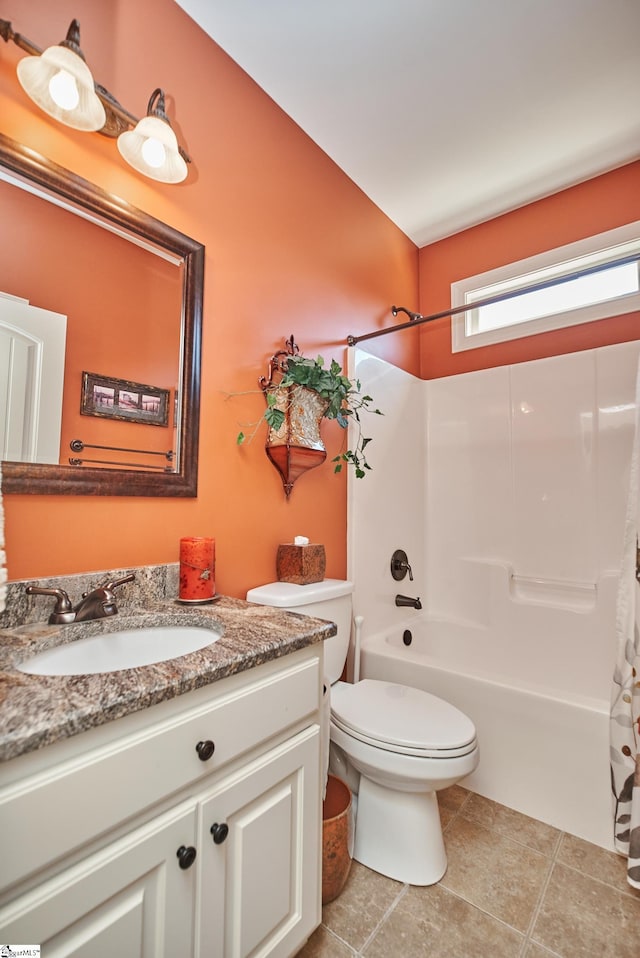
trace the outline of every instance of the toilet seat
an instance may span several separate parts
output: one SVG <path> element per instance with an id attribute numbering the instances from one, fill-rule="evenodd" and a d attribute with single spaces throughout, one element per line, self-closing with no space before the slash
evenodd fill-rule
<path id="1" fill-rule="evenodd" d="M 427 692 L 394 683 L 365 679 L 353 685 L 339 681 L 331 688 L 331 719 L 336 726 L 352 737 L 380 749 L 416 757 L 445 759 L 467 755 L 477 747 L 475 727 L 469 718 L 453 705 Z"/>

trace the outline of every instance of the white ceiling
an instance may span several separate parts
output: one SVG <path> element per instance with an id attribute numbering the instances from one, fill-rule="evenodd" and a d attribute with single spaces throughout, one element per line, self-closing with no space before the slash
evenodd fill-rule
<path id="1" fill-rule="evenodd" d="M 180 5 L 275 101 L 418 246 L 423 245 L 640 157 L 640 0 L 176 0 Z"/>

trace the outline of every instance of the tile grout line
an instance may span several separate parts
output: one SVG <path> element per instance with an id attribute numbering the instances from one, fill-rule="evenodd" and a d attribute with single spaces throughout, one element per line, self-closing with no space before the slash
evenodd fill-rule
<path id="1" fill-rule="evenodd" d="M 525 932 L 521 931 L 476 903 L 449 888 L 445 885 L 440 885 L 444 890 L 521 936 L 522 942 L 519 954 L 524 955 L 528 945 L 532 940 L 530 936 L 534 928 L 553 869 L 560 847 L 564 833 L 562 831 L 558 831 L 551 854 L 547 855 L 518 840 L 506 835 L 490 825 L 467 818 L 462 815 L 464 809 L 470 801 L 473 794 L 470 790 L 465 799 L 458 810 L 452 816 L 443 832 L 443 836 L 455 820 L 459 818 L 485 828 L 490 832 L 496 832 L 514 843 L 538 854 L 549 861 L 548 872 L 531 919 Z"/>
<path id="2" fill-rule="evenodd" d="M 341 937 L 334 931 L 322 922 L 320 927 L 324 928 L 327 933 L 333 938 L 349 950 L 353 958 L 357 958 L 361 954 L 356 949 Z"/>
<path id="3" fill-rule="evenodd" d="M 468 790 L 466 798 L 447 824 L 446 828 L 443 828 L 443 833 L 448 830 L 453 821 L 459 817 L 463 817 L 465 821 L 496 832 L 504 838 L 512 842 L 548 858 L 555 858 L 564 833 L 563 831 L 550 825 L 547 827 L 558 833 L 555 838 L 553 848 L 549 854 L 539 851 L 538 848 L 513 836 L 509 831 L 505 831 L 491 823 L 476 817 L 467 817 L 461 814 L 467 805 L 471 803 L 472 796 L 479 794 Z M 517 815 L 521 815 L 533 822 L 545 825 L 547 824 L 517 811 L 513 810 Z M 491 799 L 486 800 L 500 806 L 500 804 Z M 501 806 L 507 809 L 509 806 Z"/>
<path id="4" fill-rule="evenodd" d="M 361 956 L 383 925 L 399 903 L 406 894 L 411 886 L 408 884 L 404 884 L 391 904 L 387 909 L 359 950 L 356 955 Z"/>
<path id="5" fill-rule="evenodd" d="M 545 858 L 554 859 L 557 851 L 557 847 L 563 833 L 561 832 L 555 840 L 552 850 L 548 853 L 540 850 L 531 844 L 514 837 L 507 831 L 505 831 L 493 825 L 477 819 L 469 818 L 463 819 L 472 824 L 496 833 L 506 840 Z"/>
<path id="6" fill-rule="evenodd" d="M 460 815 L 465 806 L 469 803 L 471 795 L 474 794 L 470 791 L 465 789 L 466 793 L 467 793 L 464 799 L 459 808 L 454 811 L 446 825 L 442 827 L 442 831 L 443 835 L 447 832 L 452 824 Z"/>
<path id="7" fill-rule="evenodd" d="M 555 829 L 558 833 L 554 840 L 554 843 L 550 852 L 542 851 L 529 842 L 523 841 L 513 836 L 509 830 L 505 830 L 494 824 L 478 818 L 461 816 L 464 821 L 479 828 L 483 829 L 490 833 L 495 834 L 511 844 L 516 845 L 540 857 L 553 861 L 555 860 L 564 832 Z M 452 823 L 453 818 L 447 825 L 447 830 Z"/>
<path id="8" fill-rule="evenodd" d="M 522 943 L 520 953 L 522 954 L 528 942 L 527 935 L 507 922 L 492 913 L 486 909 L 443 884 L 442 879 L 437 884 L 445 891 L 471 907 L 519 935 L 522 939 Z M 484 827 L 489 831 L 497 831 L 490 826 L 464 817 L 462 813 L 466 806 L 471 803 L 473 792 L 467 789 L 467 794 L 460 806 L 454 813 L 443 829 L 443 837 L 455 821 L 459 818 Z M 557 848 L 562 832 L 557 840 L 553 855 L 557 852 Z M 519 844 L 527 847 L 521 842 L 516 844 Z"/>
<path id="9" fill-rule="evenodd" d="M 465 789 L 466 793 L 458 809 L 447 809 L 451 816 L 442 830 L 445 835 L 457 820 L 468 821 L 502 836 L 512 842 L 547 859 L 548 865 L 526 929 L 522 931 L 459 893 L 438 882 L 443 891 L 457 898 L 517 935 L 520 940 L 517 958 L 523 958 L 531 947 L 538 949 L 549 958 L 567 958 L 563 953 L 556 951 L 532 937 L 544 906 L 555 871 L 556 865 L 562 865 L 575 874 L 595 881 L 599 884 L 634 900 L 638 900 L 632 889 L 622 889 L 614 882 L 596 877 L 589 871 L 577 864 L 571 864 L 562 860 L 561 856 L 564 845 L 572 836 L 568 833 L 558 829 L 548 853 L 540 852 L 530 844 L 521 841 L 482 821 L 466 817 L 464 810 L 472 805 L 474 793 Z M 353 958 L 362 958 L 367 950 L 412 886 L 404 883 L 359 949 L 345 940 L 325 925 L 325 929 L 330 933 L 331 939 L 341 943 Z"/>
<path id="10" fill-rule="evenodd" d="M 355 958 L 360 958 L 363 954 L 364 950 L 371 942 L 382 926 L 407 892 L 411 886 L 405 883 L 397 895 L 369 935 L 359 949 L 355 949 L 351 944 L 337 934 L 322 921 L 321 924 L 332 936 L 351 951 Z M 457 817 L 461 811 L 469 801 L 472 794 L 470 790 L 465 790 L 467 793 L 459 808 L 452 814 L 451 818 L 447 824 L 443 829 L 443 834 Z"/>
<path id="11" fill-rule="evenodd" d="M 523 939 L 523 942 L 525 938 L 525 933 L 498 916 L 486 909 L 486 908 L 467 898 L 462 894 L 444 885 L 437 884 L 442 888 L 442 890 L 468 905 L 472 908 L 513 932 Z"/>
<path id="12" fill-rule="evenodd" d="M 540 892 L 538 899 L 525 934 L 525 939 L 522 948 L 523 956 L 529 943 L 541 944 L 531 938 L 544 901 L 558 857 L 559 852 L 564 836 L 564 832 L 560 832 L 557 838 L 553 852 L 551 856 L 548 871 Z"/>
<path id="13" fill-rule="evenodd" d="M 627 884 L 624 888 L 610 881 L 603 879 L 581 867 L 572 864 L 559 858 L 560 848 L 564 837 L 580 837 L 578 836 L 571 836 L 571 833 L 562 832 L 556 853 L 554 857 L 558 864 L 568 869 L 631 898 L 633 900 L 640 901 L 640 899 L 633 888 Z M 618 855 L 614 851 L 610 854 Z M 605 848 L 604 851 L 609 851 Z"/>
<path id="14" fill-rule="evenodd" d="M 576 866 L 562 860 L 558 860 L 558 864 L 565 867 L 571 871 L 589 879 L 614 891 L 629 898 L 634 901 L 640 901 L 632 886 L 628 886 L 628 890 L 590 873 Z"/>

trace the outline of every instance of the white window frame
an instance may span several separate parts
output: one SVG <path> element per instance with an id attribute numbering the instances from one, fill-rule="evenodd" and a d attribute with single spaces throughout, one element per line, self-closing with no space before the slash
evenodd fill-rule
<path id="1" fill-rule="evenodd" d="M 576 268 L 574 261 L 588 256 L 592 265 L 614 260 L 633 251 L 640 252 L 640 220 L 621 227 L 455 282 L 451 286 L 451 307 L 455 308 L 469 304 L 476 300 L 488 299 L 492 294 L 486 289 L 498 284 L 506 284 L 509 289 L 525 288 L 533 282 L 529 274 L 545 269 L 553 269 L 554 274 L 562 275 L 562 265 L 566 264 L 568 272 Z M 640 292 L 550 315 L 481 332 L 473 331 L 472 310 L 451 316 L 452 352 L 457 352 L 624 314 L 640 310 Z"/>

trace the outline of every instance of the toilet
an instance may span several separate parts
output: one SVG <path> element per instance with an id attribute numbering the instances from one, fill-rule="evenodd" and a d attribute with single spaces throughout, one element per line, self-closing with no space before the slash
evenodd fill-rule
<path id="1" fill-rule="evenodd" d="M 479 753 L 473 721 L 453 705 L 427 692 L 395 683 L 364 679 L 353 685 L 340 680 L 348 653 L 351 627 L 353 584 L 348 581 L 329 579 L 307 585 L 277 582 L 251 589 L 247 594 L 248 601 L 333 621 L 337 627 L 337 635 L 324 642 L 324 675 L 330 686 L 330 770 L 348 783 L 357 798 L 354 851 L 355 860 L 388 877 L 408 884 L 429 885 L 438 881 L 446 871 L 447 864 L 436 794 L 470 774 L 478 765 Z"/>

